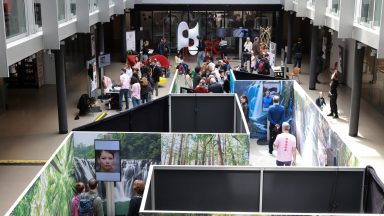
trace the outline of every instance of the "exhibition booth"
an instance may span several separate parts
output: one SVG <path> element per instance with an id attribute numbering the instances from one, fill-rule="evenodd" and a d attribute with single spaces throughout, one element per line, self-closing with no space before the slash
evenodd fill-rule
<path id="1" fill-rule="evenodd" d="M 75 129 L 71 132 L 16 202 L 9 212 L 15 215 L 68 215 L 70 210 L 69 201 L 74 195 L 74 183 L 80 181 L 85 183 L 93 177 L 104 182 L 98 186 L 98 192 L 104 201 L 105 211 L 115 215 L 127 215 L 129 202 L 133 194 L 132 184 L 135 179 L 147 179 L 149 169 L 151 165 L 220 165 L 245 166 L 249 165 L 249 132 L 237 96 L 233 94 L 212 94 L 208 96 L 194 95 L 169 95 L 110 117 Z M 104 171 L 98 155 L 106 150 L 112 151 L 114 160 L 113 168 L 109 172 Z"/>
<path id="2" fill-rule="evenodd" d="M 272 215 L 287 214 L 294 215 L 333 214 L 337 213 L 344 214 L 378 213 L 383 204 L 383 191 L 377 188 L 379 182 L 372 180 L 375 174 L 371 167 L 361 168 L 315 167 L 308 168 L 302 167 L 217 167 L 191 166 L 151 166 L 148 176 L 140 212 L 144 215 L 255 215 Z M 374 193 L 372 188 L 376 188 Z"/>
<path id="3" fill-rule="evenodd" d="M 230 76 L 230 91 L 240 96 L 243 95 L 247 96 L 249 109 L 249 121 L 248 125 L 251 138 L 256 139 L 258 144 L 264 145 L 268 143 L 268 123 L 267 119 L 269 106 L 272 105 L 272 98 L 276 95 L 280 96 L 280 105 L 284 106 L 285 114 L 285 120 L 291 124 L 291 133 L 295 135 L 297 139 L 297 148 L 303 161 L 303 164 L 309 166 L 359 166 L 359 161 L 336 132 L 332 130 L 331 125 L 314 102 L 300 85 L 296 81 L 283 79 L 262 75 L 235 71 L 231 71 Z M 170 92 L 177 94 L 183 91 L 183 76 L 179 75 L 175 75 Z"/>
<path id="4" fill-rule="evenodd" d="M 384 186 L 372 168 L 319 168 L 313 167 L 301 168 L 249 167 L 250 140 L 249 135 L 263 136 L 261 129 L 265 127 L 266 113 L 263 97 L 267 89 L 271 95 L 278 94 L 282 97 L 281 104 L 285 107 L 287 119 L 292 125 L 292 133 L 296 135 L 298 148 L 305 164 L 312 166 L 358 166 L 357 160 L 337 135 L 303 89 L 296 82 L 289 80 L 233 80 L 232 87 L 235 94 L 171 94 L 108 118 L 76 128 L 67 137 L 40 171 L 8 212 L 14 215 L 68 215 L 70 211 L 69 201 L 74 195 L 74 184 L 79 181 L 86 182 L 93 177 L 101 181 L 97 190 L 103 201 L 105 212 L 111 215 L 125 215 L 128 210 L 129 202 L 134 193 L 132 188 L 133 180 L 138 179 L 147 180 L 146 190 L 141 209 L 142 214 L 183 214 L 187 215 L 202 214 L 235 214 L 332 213 L 381 213 L 384 196 Z M 248 95 L 251 121 L 247 124 L 237 95 Z M 107 150 L 111 151 L 114 159 L 113 165 L 107 171 L 99 159 L 100 155 Z M 151 169 L 152 165 L 168 165 L 165 167 L 157 166 Z"/>

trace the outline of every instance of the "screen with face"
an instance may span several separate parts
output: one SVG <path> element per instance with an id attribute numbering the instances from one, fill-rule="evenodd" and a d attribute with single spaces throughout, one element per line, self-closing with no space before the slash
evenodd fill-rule
<path id="1" fill-rule="evenodd" d="M 121 177 L 120 154 L 120 140 L 95 140 L 95 163 L 96 179 L 100 181 L 120 181 Z"/>

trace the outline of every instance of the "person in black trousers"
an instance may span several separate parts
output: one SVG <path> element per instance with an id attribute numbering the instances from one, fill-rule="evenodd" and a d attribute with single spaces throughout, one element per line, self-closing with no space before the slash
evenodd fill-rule
<path id="1" fill-rule="evenodd" d="M 333 118 L 338 118 L 337 100 L 337 96 L 338 78 L 338 73 L 337 69 L 335 69 L 331 77 L 330 89 L 329 93 L 330 101 L 331 113 L 327 115 L 329 116 L 333 116 Z"/>

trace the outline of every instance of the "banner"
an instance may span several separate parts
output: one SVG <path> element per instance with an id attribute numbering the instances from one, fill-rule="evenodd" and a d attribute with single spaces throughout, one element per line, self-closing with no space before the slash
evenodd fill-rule
<path id="1" fill-rule="evenodd" d="M 136 50 L 136 44 L 135 35 L 135 31 L 129 31 L 127 32 L 126 33 L 126 48 L 127 52 L 129 50 Z"/>

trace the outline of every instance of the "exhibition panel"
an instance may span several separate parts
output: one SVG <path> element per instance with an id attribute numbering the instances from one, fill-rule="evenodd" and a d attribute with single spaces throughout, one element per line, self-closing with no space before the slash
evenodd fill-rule
<path id="1" fill-rule="evenodd" d="M 220 167 L 188 166 L 152 166 L 149 172 L 150 179 L 148 179 L 140 211 L 143 215 L 152 215 L 176 212 L 182 215 L 209 215 L 226 214 L 235 215 L 267 213 L 300 213 L 304 214 L 323 213 L 363 213 L 364 176 L 365 168 L 306 168 L 292 167 L 288 168 L 270 167 Z"/>
<path id="2" fill-rule="evenodd" d="M 108 131 L 145 132 L 171 132 L 204 133 L 248 133 L 247 124 L 241 113 L 241 107 L 235 94 L 211 94 L 207 95 L 199 94 L 170 94 L 137 107 L 99 121 L 95 122 L 73 129 L 75 131 Z"/>
<path id="3" fill-rule="evenodd" d="M 297 148 L 306 164 L 317 166 L 359 166 L 359 161 L 335 131 L 332 130 L 330 122 L 322 115 L 321 111 L 307 94 L 301 86 L 295 82 L 294 89 L 294 106 L 293 116 L 292 133 L 296 135 L 297 143 Z"/>
<path id="4" fill-rule="evenodd" d="M 55 152 L 28 186 L 12 206 L 6 214 L 7 215 L 70 215 L 70 201 L 74 194 L 73 187 L 75 182 L 74 155 L 73 136 L 71 132 Z"/>

